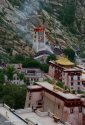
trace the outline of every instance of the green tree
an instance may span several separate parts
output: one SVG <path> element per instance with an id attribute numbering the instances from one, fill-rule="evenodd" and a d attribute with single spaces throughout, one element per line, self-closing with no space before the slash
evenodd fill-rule
<path id="1" fill-rule="evenodd" d="M 50 60 L 56 60 L 56 56 L 53 54 L 52 54 L 48 56 L 46 61 L 48 64 Z"/>
<path id="2" fill-rule="evenodd" d="M 24 108 L 26 96 L 26 92 L 27 90 L 26 86 L 20 86 L 13 84 L 5 84 L 7 85 L 0 84 L 0 100 L 2 100 L 8 105 L 12 108 L 18 109 L 19 108 Z"/>
<path id="3" fill-rule="evenodd" d="M 25 56 L 24 56 L 20 54 L 16 54 L 13 59 L 12 62 L 15 63 L 23 63 L 25 60 Z"/>
<path id="4" fill-rule="evenodd" d="M 0 70 L 0 82 L 2 85 L 5 81 L 3 70 Z"/>
<path id="5" fill-rule="evenodd" d="M 6 76 L 7 74 L 8 81 L 9 81 L 13 80 L 13 76 L 16 72 L 14 67 L 10 66 L 8 66 L 5 71 Z"/>
<path id="6" fill-rule="evenodd" d="M 49 66 L 47 65 L 49 64 L 41 64 L 40 69 L 46 73 L 48 73 Z"/>
<path id="7" fill-rule="evenodd" d="M 74 50 L 70 49 L 72 48 L 67 48 L 65 49 L 64 50 L 64 54 L 70 59 L 68 60 L 75 61 L 75 54 Z"/>
<path id="8" fill-rule="evenodd" d="M 18 76 L 20 80 L 24 80 L 24 74 L 20 73 L 18 73 Z"/>
<path id="9" fill-rule="evenodd" d="M 26 58 L 23 64 L 23 67 L 28 68 L 39 68 L 40 66 L 40 62 L 39 62 L 36 60 L 32 58 Z"/>
<path id="10" fill-rule="evenodd" d="M 4 95 L 3 97 L 3 101 L 12 108 L 14 107 L 15 101 L 13 97 L 9 95 Z"/>

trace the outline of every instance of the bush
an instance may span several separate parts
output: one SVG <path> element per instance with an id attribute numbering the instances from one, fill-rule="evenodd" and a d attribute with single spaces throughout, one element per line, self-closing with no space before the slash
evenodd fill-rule
<path id="1" fill-rule="evenodd" d="M 70 48 L 65 48 L 64 50 L 64 54 L 70 59 L 68 60 L 75 61 L 75 52 Z"/>
<path id="2" fill-rule="evenodd" d="M 0 71 L 0 83 L 3 84 L 5 82 L 4 73 L 1 69 Z"/>
<path id="3" fill-rule="evenodd" d="M 56 60 L 56 56 L 53 54 L 52 54 L 48 56 L 46 61 L 48 64 L 50 60 Z"/>
<path id="4" fill-rule="evenodd" d="M 46 73 L 48 73 L 49 66 L 47 65 L 49 64 L 41 64 L 40 69 Z"/>
<path id="5" fill-rule="evenodd" d="M 68 87 L 66 86 L 64 86 L 64 90 L 68 90 Z"/>
<path id="6" fill-rule="evenodd" d="M 58 81 L 56 85 L 62 88 L 64 88 L 64 83 L 60 81 Z"/>
<path id="7" fill-rule="evenodd" d="M 18 109 L 19 108 L 24 108 L 26 96 L 26 90 L 27 90 L 26 86 L 20 86 L 12 84 L 13 85 L 7 84 L 9 85 L 4 85 L 0 84 L 0 100 L 2 100 L 8 105 L 12 108 Z"/>

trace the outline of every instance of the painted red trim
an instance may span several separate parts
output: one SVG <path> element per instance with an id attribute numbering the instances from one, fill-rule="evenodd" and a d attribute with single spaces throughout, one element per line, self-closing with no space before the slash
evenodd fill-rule
<path id="1" fill-rule="evenodd" d="M 27 88 L 28 91 L 33 92 L 39 92 L 43 90 L 43 88 L 34 88 L 36 89 L 32 88 L 34 89 L 30 88 Z"/>
<path id="2" fill-rule="evenodd" d="M 45 28 L 40 26 L 40 27 L 35 28 L 34 31 L 37 32 L 44 32 L 45 30 Z"/>
<path id="3" fill-rule="evenodd" d="M 52 91 L 45 88 L 39 88 L 37 89 L 29 89 L 30 92 L 37 92 L 44 91 L 52 95 L 53 96 L 54 96 L 64 102 L 64 105 L 67 107 L 78 107 L 82 106 L 82 101 L 79 99 L 67 99 L 63 97 Z"/>

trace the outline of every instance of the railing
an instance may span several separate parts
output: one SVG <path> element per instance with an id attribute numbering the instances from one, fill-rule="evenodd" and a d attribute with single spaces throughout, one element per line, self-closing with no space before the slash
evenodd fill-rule
<path id="1" fill-rule="evenodd" d="M 12 109 L 11 108 L 5 104 L 3 106 L 8 110 Z"/>

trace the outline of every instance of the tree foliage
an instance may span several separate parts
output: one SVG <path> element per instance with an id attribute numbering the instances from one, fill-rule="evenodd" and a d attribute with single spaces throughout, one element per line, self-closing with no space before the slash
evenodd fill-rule
<path id="1" fill-rule="evenodd" d="M 65 50 L 64 48 L 64 54 L 70 59 L 68 60 L 75 61 L 75 52 L 70 48 L 66 48 Z"/>
<path id="2" fill-rule="evenodd" d="M 24 74 L 20 73 L 18 73 L 18 76 L 20 80 L 24 80 Z"/>
<path id="3" fill-rule="evenodd" d="M 32 58 L 26 58 L 23 64 L 23 67 L 28 68 L 39 68 L 46 73 L 48 72 L 48 64 L 43 64 L 36 60 Z"/>
<path id="4" fill-rule="evenodd" d="M 27 91 L 26 86 L 19 86 L 14 84 L 10 84 L 6 85 L 0 84 L 0 100 L 2 100 L 8 105 L 13 108 L 17 109 L 18 108 L 24 108 L 25 101 L 26 97 L 26 89 Z"/>
<path id="5" fill-rule="evenodd" d="M 15 71 L 14 67 L 10 66 L 8 66 L 5 71 L 5 73 L 7 76 L 8 80 L 13 80 L 13 75 L 14 75 L 16 71 Z"/>
<path id="6" fill-rule="evenodd" d="M 48 56 L 46 61 L 48 64 L 50 60 L 56 60 L 56 56 L 53 54 L 52 54 Z"/>
<path id="7" fill-rule="evenodd" d="M 0 70 L 0 82 L 2 85 L 5 81 L 4 74 L 3 70 Z"/>
<path id="8" fill-rule="evenodd" d="M 60 81 L 58 81 L 56 85 L 62 88 L 64 88 L 64 83 Z"/>
<path id="9" fill-rule="evenodd" d="M 23 64 L 25 60 L 25 56 L 24 56 L 20 54 L 16 54 L 12 59 L 12 63 L 22 63 Z"/>
<path id="10" fill-rule="evenodd" d="M 25 58 L 24 62 L 23 63 L 23 67 L 28 68 L 39 68 L 40 66 L 40 62 L 39 62 L 36 60 L 32 58 Z"/>
<path id="11" fill-rule="evenodd" d="M 41 64 L 40 69 L 46 73 L 48 73 L 49 66 L 47 65 L 49 64 Z"/>

